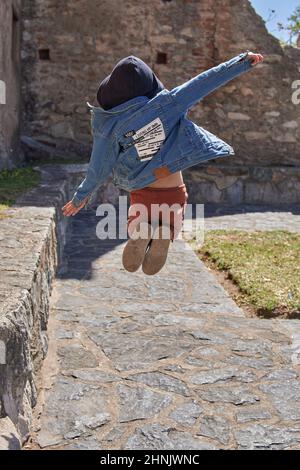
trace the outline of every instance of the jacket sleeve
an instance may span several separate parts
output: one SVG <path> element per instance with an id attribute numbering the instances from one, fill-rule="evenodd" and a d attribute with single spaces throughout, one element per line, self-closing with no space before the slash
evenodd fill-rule
<path id="1" fill-rule="evenodd" d="M 173 97 L 180 112 L 185 112 L 192 106 L 198 102 L 210 93 L 226 83 L 252 68 L 251 61 L 247 56 L 248 55 L 248 51 L 235 56 L 231 59 L 216 66 L 192 78 L 188 81 L 170 90 L 170 95 Z"/>
<path id="2" fill-rule="evenodd" d="M 77 208 L 86 197 L 90 199 L 92 195 L 111 173 L 116 163 L 118 157 L 118 153 L 116 148 L 116 144 L 113 139 L 93 134 L 93 144 L 91 156 L 87 171 L 86 176 L 79 186 L 76 189 L 72 199 L 72 203 Z"/>

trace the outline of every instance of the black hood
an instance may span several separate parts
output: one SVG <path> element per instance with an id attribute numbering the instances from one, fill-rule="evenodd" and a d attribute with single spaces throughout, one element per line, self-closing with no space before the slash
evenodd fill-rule
<path id="1" fill-rule="evenodd" d="M 134 56 L 128 56 L 117 63 L 110 74 L 101 82 L 97 94 L 97 99 L 99 104 L 103 109 L 107 110 L 138 96 L 146 96 L 150 99 L 165 88 L 148 65 L 140 59 Z"/>

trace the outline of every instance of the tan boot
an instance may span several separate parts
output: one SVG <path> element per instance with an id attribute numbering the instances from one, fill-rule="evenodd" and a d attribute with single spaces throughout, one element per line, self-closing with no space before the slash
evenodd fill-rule
<path id="1" fill-rule="evenodd" d="M 123 265 L 126 270 L 130 272 L 134 272 L 138 270 L 142 263 L 148 246 L 151 240 L 152 234 L 153 233 L 152 226 L 146 222 L 141 222 L 134 230 L 123 251 L 122 259 Z"/>
<path id="2" fill-rule="evenodd" d="M 149 275 L 153 275 L 157 273 L 161 270 L 165 263 L 167 259 L 168 251 L 171 239 L 167 238 L 163 238 L 163 226 L 158 226 L 155 230 L 150 244 L 142 263 L 142 269 L 145 274 Z"/>

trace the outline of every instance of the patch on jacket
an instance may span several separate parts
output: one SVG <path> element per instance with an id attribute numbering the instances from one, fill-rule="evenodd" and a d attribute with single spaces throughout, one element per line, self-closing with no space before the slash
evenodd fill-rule
<path id="1" fill-rule="evenodd" d="M 160 148 L 166 137 L 162 122 L 160 118 L 155 119 L 143 127 L 136 131 L 134 140 L 134 144 L 138 154 L 139 158 L 144 161 L 146 160 L 150 160 L 154 155 Z"/>
<path id="2" fill-rule="evenodd" d="M 131 130 L 127 132 L 124 134 L 124 137 L 133 137 L 131 136 L 135 135 L 135 130 Z"/>

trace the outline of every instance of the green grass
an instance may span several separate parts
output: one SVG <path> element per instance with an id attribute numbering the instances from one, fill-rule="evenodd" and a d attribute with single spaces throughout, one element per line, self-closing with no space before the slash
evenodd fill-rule
<path id="1" fill-rule="evenodd" d="M 6 209 L 13 204 L 18 196 L 27 191 L 38 185 L 40 181 L 40 173 L 36 171 L 29 167 L 10 170 L 4 170 L 0 172 L 0 218 L 5 218 L 5 209 Z"/>
<path id="2" fill-rule="evenodd" d="M 8 215 L 4 212 L 10 207 L 6 204 L 0 204 L 0 220 L 1 220 L 8 217 Z"/>
<path id="3" fill-rule="evenodd" d="M 264 232 L 259 231 L 253 232 L 248 232 L 236 230 L 214 230 L 206 232 L 204 246 L 198 247 L 192 239 L 191 243 L 201 258 L 211 263 L 215 268 L 226 272 L 228 276 L 238 287 L 242 295 L 241 300 L 254 307 L 257 314 L 267 317 L 272 317 L 282 315 L 288 317 L 300 317 L 300 234 L 292 233 L 280 230 Z"/>

